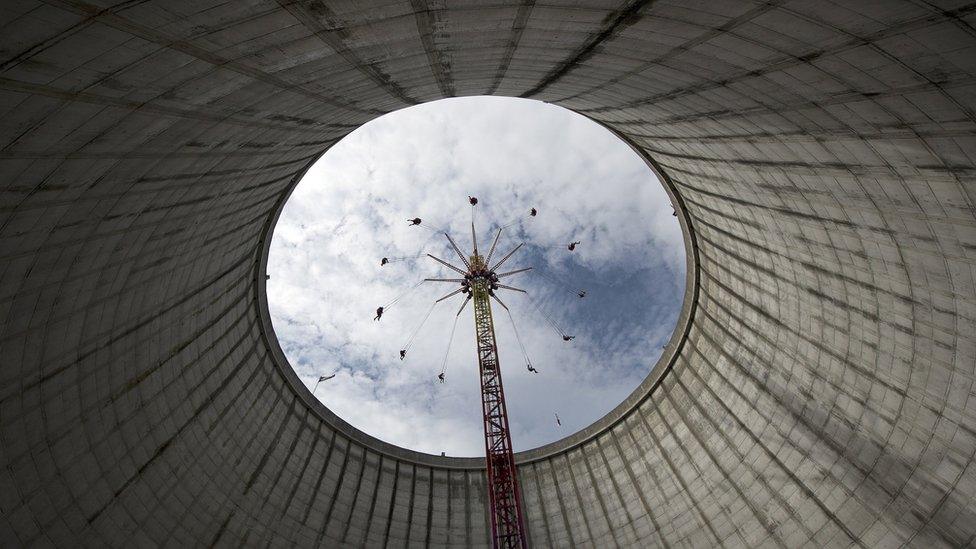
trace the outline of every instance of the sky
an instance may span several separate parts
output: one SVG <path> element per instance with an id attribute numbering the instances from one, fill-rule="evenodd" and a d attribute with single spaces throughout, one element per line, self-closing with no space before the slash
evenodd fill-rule
<path id="1" fill-rule="evenodd" d="M 344 420 L 379 439 L 417 451 L 452 456 L 484 456 L 484 445 L 472 306 L 456 314 L 464 299 L 460 294 L 434 306 L 433 301 L 459 287 L 449 283 L 420 282 L 427 277 L 454 278 L 456 274 L 423 255 L 427 253 L 460 264 L 441 231 L 449 232 L 465 253 L 470 253 L 473 216 L 482 253 L 502 226 L 496 259 L 524 241 L 525 245 L 500 271 L 532 266 L 534 270 L 504 279 L 528 294 L 500 290 L 498 295 L 512 314 L 492 302 L 499 356 L 514 449 L 526 450 L 563 438 L 591 424 L 619 404 L 651 371 L 671 335 L 682 304 L 685 259 L 681 232 L 664 189 L 646 164 L 628 146 L 599 125 L 562 107 L 525 99 L 474 97 L 439 100 L 393 112 L 362 126 L 331 148 L 307 173 L 288 200 L 274 230 L 269 258 L 267 292 L 273 327 L 286 357 L 310 390 L 321 375 L 336 375 L 318 385 L 315 395 Z M 373 321 L 378 306 L 387 306 L 381 320 Z M 407 219 L 421 217 L 422 226 L 411 226 Z M 571 241 L 581 242 L 572 253 L 566 247 Z M 538 374 L 526 370 L 526 355 Z M 559 333 L 577 337 L 565 343 Z M 436 380 L 444 367 L 446 383 Z M 480 200 L 472 209 L 469 195 Z M 401 362 L 399 349 L 409 351 Z"/>

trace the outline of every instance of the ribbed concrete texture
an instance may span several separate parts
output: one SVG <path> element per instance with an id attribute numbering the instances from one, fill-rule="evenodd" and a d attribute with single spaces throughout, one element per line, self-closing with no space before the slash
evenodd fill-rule
<path id="1" fill-rule="evenodd" d="M 670 182 L 686 218 L 694 276 L 686 319 L 656 377 L 602 423 L 569 441 L 519 456 L 530 540 L 535 547 L 965 546 L 976 536 L 976 397 L 974 391 L 976 312 L 976 3 L 950 0 L 794 1 L 683 0 L 542 2 L 435 0 L 129 0 L 11 0 L 0 9 L 0 545 L 117 546 L 486 546 L 484 475 L 478 461 L 424 456 L 385 445 L 351 429 L 292 385 L 261 315 L 262 252 L 278 206 L 309 163 L 349 131 L 383 113 L 445 96 L 492 94 L 544 99 L 602 122 L 644 151 Z"/>

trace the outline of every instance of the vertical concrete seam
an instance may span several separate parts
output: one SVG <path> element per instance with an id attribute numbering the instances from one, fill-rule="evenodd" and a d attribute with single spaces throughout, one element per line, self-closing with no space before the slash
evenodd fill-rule
<path id="1" fill-rule="evenodd" d="M 614 544 L 617 548 L 621 546 L 620 541 L 617 537 L 617 529 L 611 520 L 604 497 L 597 482 L 591 465 L 589 461 L 589 456 L 586 449 L 589 444 L 584 444 L 579 447 L 579 452 L 581 456 L 583 464 L 590 482 L 588 483 L 596 497 L 603 518 L 607 525 L 607 529 L 610 534 Z M 593 444 L 599 444 L 595 440 Z M 632 520 L 630 518 L 628 512 L 628 520 Z M 608 477 L 610 473 L 608 469 Z"/>
<path id="2" fill-rule="evenodd" d="M 343 526 L 343 532 L 339 538 L 340 542 L 345 543 L 356 507 L 358 501 L 363 480 L 366 475 L 366 470 L 367 458 L 369 454 L 366 448 L 362 448 L 362 459 L 360 462 L 360 468 L 356 477 L 356 484 L 354 488 L 352 499 L 349 506 L 349 510 L 342 522 Z"/>
<path id="3" fill-rule="evenodd" d="M 271 455 L 277 447 L 290 419 L 295 418 L 297 399 L 292 394 L 292 399 L 287 412 L 282 414 L 281 422 L 275 432 L 275 434 L 254 470 L 249 477 L 244 490 L 244 494 L 247 494 L 253 486 L 257 479 L 263 471 Z"/>
<path id="4" fill-rule="evenodd" d="M 431 540 L 432 518 L 434 503 L 433 494 L 434 490 L 433 473 L 433 468 L 428 468 L 428 499 L 425 538 L 425 548 L 429 548 Z"/>
<path id="5" fill-rule="evenodd" d="M 678 468 L 674 463 L 651 426 L 648 421 L 643 408 L 638 408 L 636 414 L 640 421 L 639 423 L 643 428 L 646 433 L 657 449 L 659 455 L 664 459 L 672 473 L 671 477 L 681 488 L 680 492 L 685 496 L 697 513 L 701 525 L 705 527 L 715 540 L 720 547 L 726 547 L 723 539 L 717 534 L 707 516 L 701 508 L 698 502 L 693 496 L 686 481 L 681 475 Z"/>
<path id="6" fill-rule="evenodd" d="M 362 534 L 361 534 L 358 545 L 362 547 L 366 546 L 368 535 L 371 530 L 370 526 L 373 522 L 376 505 L 378 498 L 378 494 L 382 479 L 385 454 L 380 453 L 378 459 L 378 464 L 376 470 L 376 476 L 370 497 L 370 505 L 367 514 Z"/>
<path id="7" fill-rule="evenodd" d="M 555 491 L 557 501 L 560 511 L 560 515 L 563 520 L 563 525 L 569 539 L 571 548 L 577 546 L 569 520 L 567 511 L 560 488 L 561 484 L 556 476 L 554 460 L 545 460 L 549 468 L 549 473 L 552 480 L 552 485 Z"/>
<path id="8" fill-rule="evenodd" d="M 659 420 L 675 443 L 677 447 L 694 470 L 703 487 L 715 504 L 725 516 L 734 533 L 739 537 L 739 541 L 742 546 L 749 546 L 748 542 L 742 530 L 740 522 L 735 520 L 728 507 L 718 504 L 721 499 L 715 490 L 716 483 L 726 482 L 739 494 L 738 487 L 733 484 L 726 473 L 717 464 L 713 456 L 709 456 L 715 470 L 721 473 L 722 477 L 716 478 L 705 473 L 700 462 L 689 448 L 684 439 L 678 435 L 673 426 L 673 417 L 670 422 L 659 406 L 653 409 Z M 683 426 L 694 435 L 693 428 L 685 415 L 670 396 L 670 391 L 661 392 L 671 406 L 673 414 L 678 414 Z M 740 498 L 737 503 L 749 505 Z M 699 441 L 699 445 L 707 452 L 706 448 Z M 750 509 L 754 516 L 756 510 Z M 698 437 L 692 436 L 696 441 L 698 441 Z M 725 546 L 725 539 L 721 542 Z M 762 524 L 757 518 L 757 523 Z"/>
<path id="9" fill-rule="evenodd" d="M 651 522 L 654 527 L 662 546 L 666 549 L 670 549 L 670 545 L 661 526 L 647 501 L 646 495 L 632 469 L 630 461 L 625 458 L 619 440 L 614 438 L 612 439 L 619 454 L 634 488 L 636 494 Z M 661 485 L 656 472 L 647 464 L 647 458 L 640 460 L 649 477 L 661 495 L 662 502 L 666 499 L 666 495 Z M 642 449 L 637 442 L 631 426 L 625 424 L 625 431 L 631 439 L 631 443 L 636 450 L 641 451 Z"/>
<path id="10" fill-rule="evenodd" d="M 321 546 L 324 535 L 329 531 L 328 526 L 331 520 L 335 507 L 339 503 L 338 496 L 347 478 L 345 474 L 350 455 L 354 446 L 352 442 L 347 439 L 345 449 L 343 452 L 342 460 L 336 481 L 331 494 L 327 500 L 329 505 L 324 518 L 316 540 L 316 546 Z"/>
<path id="11" fill-rule="evenodd" d="M 47 0 L 56 3 L 64 9 L 90 17 L 117 30 L 195 58 L 213 66 L 215 70 L 229 70 L 284 90 L 291 91 L 337 107 L 357 112 L 377 114 L 381 113 L 361 109 L 352 104 L 339 101 L 332 97 L 325 96 L 298 85 L 292 84 L 253 67 L 222 57 L 205 49 L 167 35 L 156 29 L 141 25 L 118 15 L 109 10 L 101 10 L 91 4 L 78 0 Z"/>
<path id="12" fill-rule="evenodd" d="M 435 16 L 431 11 L 426 0 L 410 0 L 414 14 L 419 37 L 423 45 L 424 50 L 427 57 L 430 70 L 440 90 L 443 97 L 455 97 L 455 90 L 452 78 L 452 70 L 449 55 L 440 49 L 435 43 L 434 38 L 437 31 L 435 27 Z"/>
<path id="13" fill-rule="evenodd" d="M 404 88 L 374 64 L 368 63 L 346 44 L 346 39 L 349 35 L 348 31 L 336 21 L 335 28 L 329 29 L 312 13 L 301 4 L 297 2 L 288 3 L 284 0 L 276 0 L 278 4 L 311 32 L 316 37 L 329 47 L 350 65 L 370 80 L 389 95 L 407 105 L 415 105 L 421 102 L 410 96 Z M 325 17 L 334 21 L 338 19 L 329 7 L 322 1 L 314 4 L 316 10 Z"/>
<path id="14" fill-rule="evenodd" d="M 722 477 L 735 492 L 741 502 L 748 508 L 758 524 L 764 528 L 768 537 L 772 538 L 777 545 L 785 549 L 787 545 L 776 530 L 771 527 L 765 516 L 745 494 L 743 490 L 732 476 L 722 465 L 721 460 L 715 455 L 716 451 L 705 443 L 705 438 L 696 422 L 691 420 L 687 411 L 678 405 L 669 392 L 665 398 L 679 416 L 694 440 L 712 463 L 715 469 L 721 473 Z M 704 410 L 697 405 L 697 399 L 693 398 L 692 393 L 686 389 L 679 376 L 675 376 L 675 385 L 685 390 L 687 401 L 691 403 L 690 407 L 696 409 L 703 418 L 711 424 L 710 418 Z M 727 440 L 723 439 L 733 451 L 737 451 Z M 743 464 L 740 453 L 739 465 Z M 762 479 L 761 475 L 756 475 L 757 479 Z M 692 347 L 692 355 L 695 348 Z M 714 369 L 714 365 L 708 364 Z"/>
<path id="15" fill-rule="evenodd" d="M 587 515 L 588 506 L 584 504 L 569 455 L 569 452 L 562 455 L 566 465 L 566 471 L 570 477 L 573 494 L 575 495 L 577 505 L 575 508 L 579 510 L 586 532 L 587 538 L 591 544 L 596 545 L 597 541 L 594 536 Z"/>
<path id="16" fill-rule="evenodd" d="M 609 438 L 614 441 L 614 447 L 619 451 L 620 447 L 616 439 L 616 429 L 607 435 L 599 438 L 595 440 L 595 444 L 608 477 L 613 488 L 612 492 L 616 497 L 627 519 L 627 524 L 633 532 L 634 536 L 634 540 L 639 540 L 641 537 L 636 527 L 635 518 L 632 514 L 623 496 L 623 492 L 611 467 L 602 444 L 603 439 Z M 622 454 L 618 454 L 622 463 L 626 461 Z M 643 495 L 638 493 L 638 498 L 643 500 Z M 599 483 L 593 483 L 598 487 Z"/>
<path id="17" fill-rule="evenodd" d="M 309 500 L 304 513 L 302 524 L 307 524 L 310 513 L 316 499 L 321 489 L 322 482 L 329 467 L 337 438 L 337 430 L 332 429 L 328 449 L 324 458 L 315 487 L 309 496 Z"/>
<path id="18" fill-rule="evenodd" d="M 290 491 L 282 507 L 282 511 L 279 520 L 283 519 L 287 512 L 290 508 L 298 489 L 302 484 L 308 466 L 312 458 L 315 453 L 315 449 L 319 441 L 323 439 L 322 434 L 322 423 L 318 423 L 315 433 L 312 436 L 306 456 L 300 471 L 297 475 Z"/>
<path id="19" fill-rule="evenodd" d="M 385 549 L 388 545 L 390 537 L 390 533 L 398 490 L 400 471 L 400 460 L 394 460 L 394 476 L 390 499 L 390 503 L 388 508 L 386 524 L 383 539 L 383 548 Z"/>
<path id="20" fill-rule="evenodd" d="M 540 513 L 543 521 L 544 529 L 546 536 L 546 543 L 545 547 L 553 547 L 552 533 L 545 501 L 542 490 L 542 480 L 538 471 L 538 466 L 535 461 L 528 466 L 532 469 L 534 480 L 533 484 L 536 486 L 537 498 L 540 505 Z"/>
<path id="21" fill-rule="evenodd" d="M 517 9 L 512 26 L 512 32 L 490 87 L 485 91 L 485 95 L 492 95 L 496 92 L 506 75 L 509 67 L 520 42 L 533 8 L 535 4 L 535 0 L 522 0 Z"/>
<path id="22" fill-rule="evenodd" d="M 410 541 L 410 537 L 413 530 L 416 493 L 417 464 L 411 462 L 411 473 L 409 497 L 408 501 L 406 525 L 407 529 L 405 535 L 405 542 L 409 547 Z"/>
<path id="23" fill-rule="evenodd" d="M 646 6 L 651 4 L 655 0 L 629 0 L 623 5 L 609 13 L 604 19 L 599 30 L 589 35 L 586 41 L 582 44 L 554 68 L 534 86 L 520 95 L 520 97 L 529 98 L 539 94 L 590 58 L 601 44 L 614 38 L 620 32 L 636 22 L 640 19 L 640 13 Z"/>

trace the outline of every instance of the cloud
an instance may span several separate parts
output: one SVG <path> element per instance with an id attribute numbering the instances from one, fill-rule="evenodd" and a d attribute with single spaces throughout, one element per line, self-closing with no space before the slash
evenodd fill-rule
<path id="1" fill-rule="evenodd" d="M 590 424 L 618 404 L 649 373 L 673 329 L 683 296 L 684 254 L 680 231 L 663 188 L 638 156 L 603 127 L 561 108 L 536 101 L 482 97 L 444 100 L 398 111 L 363 126 L 332 148 L 308 173 L 290 198 L 275 229 L 269 262 L 268 298 L 275 331 L 291 364 L 311 389 L 319 375 L 337 372 L 337 377 L 321 384 L 317 393 L 326 405 L 353 425 L 383 440 L 416 450 L 453 455 L 484 455 L 471 307 L 456 318 L 460 295 L 436 306 L 414 340 L 409 341 L 434 300 L 456 288 L 450 284 L 416 284 L 423 278 L 454 273 L 421 255 L 423 251 L 458 263 L 445 238 L 429 228 L 448 229 L 462 248 L 469 249 L 472 214 L 466 196 L 475 195 L 481 200 L 474 212 L 480 246 L 484 252 L 498 226 L 506 226 L 495 258 L 524 240 L 527 244 L 505 267 L 536 266 L 536 272 L 511 276 L 510 284 L 529 290 L 530 298 L 508 292 L 499 295 L 511 309 L 526 352 L 540 374 L 529 374 L 508 315 L 496 305 L 494 315 L 514 445 L 523 450 L 556 440 Z M 446 362 L 448 383 L 437 383 L 452 330 L 455 336 Z M 380 322 L 372 321 L 377 306 L 393 302 Z M 578 339 L 563 343 L 551 323 Z M 425 227 L 408 227 L 407 218 L 422 217 Z M 401 362 L 397 352 L 409 343 L 407 359 Z M 578 240 L 583 243 L 571 254 L 565 244 Z M 588 290 L 585 300 L 574 295 L 579 287 Z M 527 216 L 531 206 L 539 209 L 538 217 Z M 380 268 L 381 257 L 395 260 Z M 557 412 L 564 425 L 554 425 Z"/>

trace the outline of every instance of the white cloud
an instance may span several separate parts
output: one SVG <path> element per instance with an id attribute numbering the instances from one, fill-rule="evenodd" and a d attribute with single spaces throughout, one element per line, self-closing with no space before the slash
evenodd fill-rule
<path id="1" fill-rule="evenodd" d="M 480 198 L 476 213 L 482 250 L 490 245 L 490 225 L 514 222 L 502 238 L 496 258 L 523 239 L 528 245 L 506 264 L 513 268 L 530 265 L 588 291 L 585 300 L 537 275 L 514 275 L 510 284 L 526 288 L 558 324 L 579 338 L 565 344 L 522 295 L 500 294 L 515 313 L 519 332 L 539 375 L 527 372 L 507 315 L 496 306 L 495 323 L 515 448 L 526 449 L 561 438 L 591 423 L 618 404 L 646 376 L 672 331 L 683 291 L 684 255 L 679 226 L 672 216 L 667 195 L 640 158 L 601 126 L 563 109 L 535 101 L 491 98 L 448 99 L 402 110 L 367 124 L 336 145 L 312 168 L 290 198 L 275 229 L 269 264 L 269 303 L 276 332 L 288 358 L 310 388 L 320 374 L 339 372 L 336 378 L 323 383 L 317 393 L 324 403 L 352 424 L 384 440 L 416 450 L 453 455 L 483 455 L 483 441 L 470 304 L 459 320 L 448 364 L 448 384 L 436 383 L 461 297 L 438 304 L 402 362 L 396 356 L 434 300 L 455 288 L 449 284 L 424 284 L 390 307 L 380 323 L 372 320 L 376 306 L 387 303 L 425 277 L 452 274 L 429 259 L 415 257 L 422 251 L 457 261 L 444 238 L 425 228 L 409 227 L 406 220 L 419 215 L 428 226 L 448 229 L 465 250 L 470 246 L 469 194 Z M 412 257 L 380 268 L 380 257 Z M 575 253 L 564 248 L 571 240 L 583 241 Z M 531 206 L 539 209 L 538 217 L 527 216 Z M 564 426 L 556 427 L 553 414 L 558 413 Z"/>

